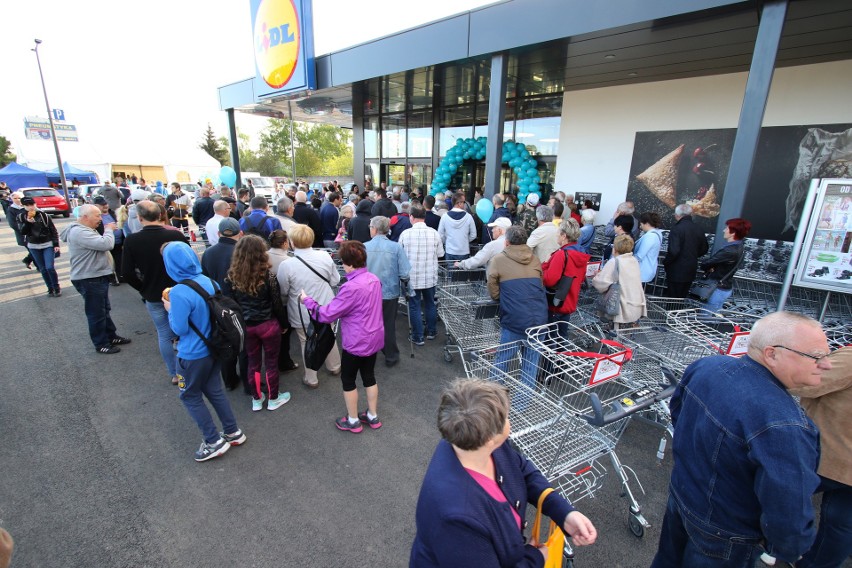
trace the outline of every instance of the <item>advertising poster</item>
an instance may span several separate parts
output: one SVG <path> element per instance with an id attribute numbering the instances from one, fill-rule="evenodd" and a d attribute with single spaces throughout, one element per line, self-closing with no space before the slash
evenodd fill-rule
<path id="1" fill-rule="evenodd" d="M 852 214 L 852 179 L 847 180 L 826 180 L 821 183 L 805 238 L 796 275 L 795 284 L 813 288 L 852 293 Z"/>
<path id="2" fill-rule="evenodd" d="M 793 241 L 798 226 L 810 182 L 814 178 L 852 178 L 852 124 L 762 127 L 753 168 L 744 203 L 743 214 L 752 224 L 751 238 Z M 674 207 L 680 203 L 688 203 L 694 208 L 693 219 L 705 232 L 715 233 L 737 129 L 721 129 L 647 132 L 636 132 L 626 198 L 635 202 L 637 213 L 656 211 L 662 216 L 664 229 L 674 225 Z"/>

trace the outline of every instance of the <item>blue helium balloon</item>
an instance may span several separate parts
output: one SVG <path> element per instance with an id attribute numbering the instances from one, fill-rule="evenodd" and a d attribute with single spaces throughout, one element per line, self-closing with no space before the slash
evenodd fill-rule
<path id="1" fill-rule="evenodd" d="M 219 176 L 223 184 L 224 182 L 229 188 L 234 188 L 236 181 L 236 173 L 234 169 L 229 166 L 225 166 L 220 169 Z"/>
<path id="2" fill-rule="evenodd" d="M 456 140 L 455 145 L 455 146 L 459 146 L 463 144 L 465 140 L 460 138 Z"/>
<path id="3" fill-rule="evenodd" d="M 522 151 L 521 149 L 521 157 L 526 160 L 530 158 L 530 154 L 528 150 L 525 147 Z"/>
<path id="4" fill-rule="evenodd" d="M 451 175 L 450 173 L 446 173 L 444 174 L 443 175 L 443 180 L 448 182 L 449 181 L 450 181 L 452 176 Z"/>
<path id="5" fill-rule="evenodd" d="M 469 160 L 471 159 L 471 155 L 469 151 L 466 151 L 463 155 L 463 159 L 465 160 Z"/>
<path id="6" fill-rule="evenodd" d="M 506 163 L 508 162 L 510 157 L 509 156 L 507 153 L 503 153 L 501 159 L 501 163 Z"/>
<path id="7" fill-rule="evenodd" d="M 516 142 L 515 144 L 515 148 L 520 152 L 521 150 L 525 149 L 525 144 L 521 142 Z"/>
<path id="8" fill-rule="evenodd" d="M 481 198 L 476 205 L 476 212 L 478 217 L 485 223 L 489 222 L 490 218 L 494 211 L 494 207 L 490 199 Z"/>

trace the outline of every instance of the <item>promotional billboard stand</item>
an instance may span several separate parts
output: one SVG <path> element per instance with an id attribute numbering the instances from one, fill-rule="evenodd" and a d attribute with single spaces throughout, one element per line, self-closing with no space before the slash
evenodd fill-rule
<path id="1" fill-rule="evenodd" d="M 794 243 L 793 252 L 779 300 L 779 309 L 784 309 L 792 286 L 827 291 L 818 318 L 822 322 L 832 300 L 832 293 L 852 294 L 852 179 L 814 179 L 811 183 Z"/>

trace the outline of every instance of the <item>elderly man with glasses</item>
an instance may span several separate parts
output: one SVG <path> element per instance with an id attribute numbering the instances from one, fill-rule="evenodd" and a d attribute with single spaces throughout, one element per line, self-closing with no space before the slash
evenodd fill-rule
<path id="1" fill-rule="evenodd" d="M 688 367 L 669 405 L 675 431 L 673 446 L 674 465 L 659 549 L 651 568 L 683 566 L 696 567 L 753 567 L 761 545 L 770 544 L 776 557 L 791 564 L 809 550 L 817 534 L 811 496 L 821 481 L 816 472 L 820 454 L 819 433 L 813 421 L 806 416 L 789 390 L 820 385 L 822 374 L 832 368 L 826 336 L 818 322 L 804 315 L 777 311 L 757 321 L 751 333 L 748 353 L 740 359 L 722 355 L 701 359 Z"/>

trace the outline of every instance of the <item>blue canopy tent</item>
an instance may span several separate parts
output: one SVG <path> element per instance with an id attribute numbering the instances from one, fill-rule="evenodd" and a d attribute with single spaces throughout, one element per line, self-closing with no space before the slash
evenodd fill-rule
<path id="1" fill-rule="evenodd" d="M 63 162 L 63 167 L 66 179 L 68 182 L 72 182 L 75 177 L 80 184 L 95 184 L 99 183 L 98 177 L 93 172 L 82 170 L 68 164 L 67 162 Z M 58 167 L 46 172 L 47 178 L 50 183 L 60 184 L 61 181 Z"/>
<path id="2" fill-rule="evenodd" d="M 29 187 L 48 187 L 48 181 L 46 173 L 42 171 L 30 169 L 13 162 L 0 170 L 0 181 L 6 182 L 9 187 L 14 190 Z"/>

